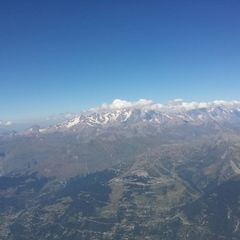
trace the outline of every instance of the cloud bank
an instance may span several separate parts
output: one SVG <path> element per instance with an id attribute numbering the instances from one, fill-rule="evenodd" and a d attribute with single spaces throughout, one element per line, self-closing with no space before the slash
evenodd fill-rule
<path id="1" fill-rule="evenodd" d="M 234 108 L 239 107 L 240 109 L 240 101 L 229 101 L 217 100 L 210 102 L 185 101 L 182 99 L 177 99 L 161 104 L 163 103 L 155 103 L 154 101 L 146 99 L 140 99 L 136 101 L 130 101 L 118 99 L 114 99 L 112 103 L 108 104 L 103 104 L 96 108 L 92 109 L 90 109 L 95 111 L 98 110 L 107 111 L 111 110 L 130 109 L 144 109 L 148 110 L 169 111 L 177 111 L 179 110 L 184 111 L 182 110 L 188 111 L 196 109 L 213 108 L 219 107 L 228 108 Z"/>

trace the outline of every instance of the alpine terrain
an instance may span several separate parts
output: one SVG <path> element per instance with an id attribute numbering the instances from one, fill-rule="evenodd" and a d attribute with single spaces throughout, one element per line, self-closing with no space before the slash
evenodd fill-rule
<path id="1" fill-rule="evenodd" d="M 79 114 L 72 114 L 71 118 L 50 126 L 34 126 L 23 131 L 4 131 L 0 133 L 0 239 L 5 240 L 124 240 L 229 240 L 240 240 L 240 101 L 188 102 L 179 99 L 163 104 L 156 103 L 143 99 L 133 102 L 116 99 L 110 104 L 104 104 L 96 108 L 83 111 Z"/>

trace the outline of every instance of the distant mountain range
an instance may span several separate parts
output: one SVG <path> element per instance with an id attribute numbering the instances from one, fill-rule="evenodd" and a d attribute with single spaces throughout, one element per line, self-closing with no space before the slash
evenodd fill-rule
<path id="1" fill-rule="evenodd" d="M 212 124 L 224 126 L 231 126 L 237 127 L 240 120 L 240 101 L 234 101 L 192 102 L 184 102 L 183 100 L 179 99 L 163 104 L 154 103 L 151 101 L 142 99 L 135 102 L 130 102 L 116 99 L 110 105 L 104 104 L 102 106 L 84 111 L 79 114 L 68 114 L 68 119 L 61 118 L 62 122 L 44 128 L 36 125 L 26 132 L 45 133 L 60 131 L 80 131 L 87 128 L 102 128 L 100 129 L 111 127 L 133 127 L 139 125 L 145 125 L 154 126 L 158 131 L 169 126 L 185 124 L 193 125 Z"/>
<path id="2" fill-rule="evenodd" d="M 240 115 L 240 102 L 236 101 L 232 102 L 217 101 L 209 103 L 185 102 L 181 100 L 176 100 L 165 105 L 159 104 L 155 104 L 147 100 L 140 100 L 132 104 L 125 101 L 115 100 L 112 104 L 95 109 L 89 111 L 73 118 L 58 127 L 62 128 L 73 128 L 80 125 L 94 126 L 98 126 L 120 124 L 133 124 L 143 122 L 162 125 L 162 124 L 173 123 L 186 122 L 195 124 L 199 123 L 200 124 L 206 122 L 214 122 L 222 123 L 226 121 L 239 121 Z"/>

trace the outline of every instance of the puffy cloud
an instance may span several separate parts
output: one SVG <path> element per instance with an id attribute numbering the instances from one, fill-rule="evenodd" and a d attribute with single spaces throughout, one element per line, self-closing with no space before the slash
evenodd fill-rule
<path id="1" fill-rule="evenodd" d="M 182 99 L 176 99 L 172 101 L 170 101 L 164 104 L 158 103 L 156 103 L 151 100 L 146 99 L 142 99 L 135 101 L 128 101 L 119 99 L 115 99 L 112 103 L 108 104 L 103 104 L 99 107 L 98 108 L 90 109 L 95 111 L 98 110 L 107 110 L 105 111 L 111 110 L 115 110 L 127 108 L 128 109 L 144 109 L 148 110 L 167 111 L 180 111 L 178 110 L 185 111 L 183 110 L 188 111 L 195 109 L 207 108 L 216 107 L 227 107 L 229 108 L 238 106 L 239 108 L 240 106 L 240 101 L 228 101 L 218 100 L 211 102 L 199 102 L 191 101 L 187 102 Z"/>
<path id="2" fill-rule="evenodd" d="M 7 126 L 13 125 L 12 124 L 12 122 L 10 121 L 8 121 L 4 124 Z"/>
<path id="3" fill-rule="evenodd" d="M 152 100 L 141 99 L 137 101 L 132 102 L 124 100 L 116 99 L 110 104 L 103 104 L 101 107 L 103 110 L 104 108 L 109 109 L 114 109 L 131 108 L 141 108 L 152 105 L 153 104 Z"/>
<path id="4" fill-rule="evenodd" d="M 5 122 L 0 120 L 0 126 L 9 126 L 13 124 L 11 121 L 7 121 Z"/>

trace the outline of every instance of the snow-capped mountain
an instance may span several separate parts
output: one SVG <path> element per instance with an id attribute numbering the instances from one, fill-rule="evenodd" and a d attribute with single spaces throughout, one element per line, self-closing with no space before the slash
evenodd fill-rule
<path id="1" fill-rule="evenodd" d="M 44 133 L 54 132 L 58 131 L 63 132 L 70 131 L 80 131 L 83 129 L 89 129 L 93 128 L 98 129 L 107 129 L 110 127 L 123 128 L 125 129 L 134 126 L 142 127 L 150 126 L 158 129 L 186 124 L 194 126 L 200 126 L 209 124 L 217 126 L 240 126 L 240 101 L 224 101 L 202 102 L 188 102 L 178 99 L 163 104 L 154 102 L 150 100 L 141 99 L 134 102 L 116 99 L 111 104 L 102 104 L 101 106 L 84 111 L 79 114 L 72 114 L 73 117 L 65 120 L 61 123 L 47 127 L 34 126 L 27 131 L 27 134 Z"/>
<path id="2" fill-rule="evenodd" d="M 164 104 L 155 103 L 149 100 L 142 99 L 135 102 L 130 102 L 116 99 L 110 104 L 104 104 L 97 108 L 94 108 L 84 112 L 65 122 L 57 126 L 58 129 L 71 129 L 83 126 L 95 127 L 100 126 L 107 126 L 119 124 L 134 124 L 142 122 L 148 123 L 159 124 L 179 122 L 202 123 L 210 121 L 221 122 L 229 121 L 231 122 L 240 121 L 240 101 L 234 101 L 228 102 L 224 101 L 204 102 L 186 102 L 180 99 L 175 100 Z"/>

